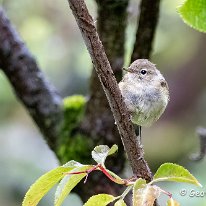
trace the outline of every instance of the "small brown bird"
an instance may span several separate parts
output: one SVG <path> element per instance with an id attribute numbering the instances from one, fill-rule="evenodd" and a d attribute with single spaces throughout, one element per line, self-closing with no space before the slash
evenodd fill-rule
<path id="1" fill-rule="evenodd" d="M 127 71 L 119 85 L 121 92 L 127 107 L 131 115 L 131 119 L 133 123 L 142 126 L 149 126 L 155 122 L 161 116 L 165 109 L 167 105 L 169 100 L 169 95 L 168 86 L 163 76 L 153 63 L 152 63 L 146 59 L 138 59 L 131 64 L 128 69 L 123 69 Z"/>

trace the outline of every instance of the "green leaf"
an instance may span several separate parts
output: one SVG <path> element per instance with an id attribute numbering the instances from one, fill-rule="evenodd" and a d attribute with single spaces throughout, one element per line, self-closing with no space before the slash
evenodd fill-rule
<path id="1" fill-rule="evenodd" d="M 167 202 L 167 206 L 180 206 L 180 204 L 172 198 L 170 198 Z"/>
<path id="2" fill-rule="evenodd" d="M 155 201 L 160 195 L 161 192 L 159 187 L 155 186 L 147 185 L 145 180 L 140 178 L 135 182 L 133 190 L 133 206 L 147 206 L 153 206 L 153 205 Z"/>
<path id="3" fill-rule="evenodd" d="M 119 199 L 114 205 L 115 206 L 126 206 L 126 204 L 123 199 Z"/>
<path id="4" fill-rule="evenodd" d="M 186 0 L 182 5 L 178 7 L 178 11 L 180 15 L 184 22 L 195 29 L 202 32 L 206 32 L 206 1 L 204 0 Z"/>
<path id="5" fill-rule="evenodd" d="M 81 173 L 83 174 L 69 174 L 62 179 L 57 188 L 55 195 L 55 201 L 54 205 L 56 206 L 60 206 L 64 200 L 75 186 L 88 174 L 84 173 Z M 90 166 L 90 165 L 88 166 L 82 166 L 74 169 L 70 171 L 71 173 L 76 172 L 80 172 L 85 171 L 92 168 L 94 166 Z"/>
<path id="6" fill-rule="evenodd" d="M 73 168 L 85 166 L 86 165 L 83 165 L 80 163 L 76 161 L 72 160 L 68 162 L 61 167 L 69 167 Z"/>
<path id="7" fill-rule="evenodd" d="M 23 201 L 22 206 L 36 206 L 38 203 L 49 190 L 60 180 L 64 177 L 66 172 L 68 172 L 75 168 L 73 167 L 62 166 L 54 169 L 41 176 L 29 189 L 26 194 Z"/>
<path id="8" fill-rule="evenodd" d="M 118 147 L 115 143 L 110 149 L 108 153 L 108 156 L 114 154 L 116 151 L 117 153 Z"/>
<path id="9" fill-rule="evenodd" d="M 168 181 L 183 182 L 190 183 L 198 186 L 202 186 L 201 185 L 198 181 L 188 170 L 181 166 L 176 164 L 170 163 L 164 163 L 166 164 L 162 164 L 157 171 L 154 176 L 153 179 L 152 183 L 162 181 Z"/>
<path id="10" fill-rule="evenodd" d="M 107 157 L 108 156 L 116 152 L 118 148 L 117 145 L 113 145 L 110 149 L 107 145 L 98 145 L 100 146 L 96 146 L 92 152 L 92 158 L 99 164 L 104 165 L 104 163 Z"/>
<path id="11" fill-rule="evenodd" d="M 134 185 L 133 190 L 133 194 L 135 191 L 136 190 L 146 187 L 146 180 L 145 180 L 141 178 L 137 179 Z"/>
<path id="12" fill-rule="evenodd" d="M 99 195 L 95 195 L 90 198 L 89 199 L 84 205 L 85 206 L 105 206 L 112 202 L 117 198 L 111 195 L 105 194 L 97 194 Z"/>

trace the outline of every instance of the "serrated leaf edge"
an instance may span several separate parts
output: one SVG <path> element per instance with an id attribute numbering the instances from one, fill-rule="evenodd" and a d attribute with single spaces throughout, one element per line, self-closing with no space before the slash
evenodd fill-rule
<path id="1" fill-rule="evenodd" d="M 186 19 L 184 17 L 181 12 L 181 9 L 187 1 L 188 0 L 186 0 L 183 2 L 179 5 L 178 5 L 176 9 L 177 9 L 177 13 L 178 13 L 185 24 L 194 29 L 200 32 L 205 33 L 206 33 L 206 31 L 201 29 L 202 28 L 199 28 L 193 25 Z"/>
<path id="2" fill-rule="evenodd" d="M 203 187 L 202 186 L 199 182 L 187 169 L 180 165 L 173 163 L 165 163 L 163 164 L 159 167 L 154 175 L 154 179 L 148 184 L 152 184 L 156 182 L 164 181 L 181 182 L 193 184 L 197 186 Z M 167 166 L 171 166 L 171 167 L 173 166 L 178 167 L 182 169 L 186 172 L 187 172 L 192 176 L 193 180 L 179 176 L 159 177 L 161 178 L 156 177 L 158 178 L 155 177 L 158 172 L 163 168 L 161 167 L 165 167 Z M 181 179 L 186 181 L 177 181 L 174 179 Z"/>
<path id="3" fill-rule="evenodd" d="M 118 197 L 114 197 L 113 195 L 103 193 L 101 194 L 94 195 L 89 198 L 86 203 L 85 202 L 83 206 L 87 206 L 85 205 L 88 204 L 89 200 L 90 202 L 91 198 L 93 198 L 99 196 L 104 195 L 108 196 L 113 197 L 113 200 L 107 204 L 114 202 L 117 198 L 118 200 L 119 196 Z M 89 206 L 90 205 L 88 205 L 88 206 Z"/>

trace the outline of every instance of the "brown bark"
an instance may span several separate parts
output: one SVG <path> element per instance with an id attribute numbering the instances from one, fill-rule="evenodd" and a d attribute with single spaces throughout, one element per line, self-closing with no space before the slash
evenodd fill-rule
<path id="1" fill-rule="evenodd" d="M 46 79 L 44 75 L 40 70 L 35 60 L 30 53 L 9 21 L 2 9 L 0 7 L 0 66 L 3 71 L 6 75 L 10 82 L 12 86 L 14 91 L 19 99 L 25 106 L 43 134 L 47 142 L 51 149 L 55 150 L 56 146 L 57 139 L 61 128 L 62 116 L 62 107 L 61 109 L 62 100 L 61 98 L 54 88 Z"/>
<path id="2" fill-rule="evenodd" d="M 138 141 L 135 134 L 134 128 L 130 120 L 130 117 L 125 104 L 123 100 L 117 83 L 103 47 L 96 30 L 93 19 L 89 14 L 86 6 L 83 0 L 68 0 L 69 4 L 72 11 L 74 15 L 80 30 L 85 41 L 85 43 L 89 52 L 96 71 L 101 82 L 103 88 L 108 100 L 116 122 L 119 132 L 121 137 L 131 165 L 133 172 L 135 176 L 140 177 L 147 179 L 151 179 L 151 173 L 148 166 L 146 162 L 143 158 L 143 150 L 140 143 Z"/>
<path id="3" fill-rule="evenodd" d="M 142 0 L 140 6 L 140 15 L 138 25 L 138 29 L 136 34 L 136 38 L 132 55 L 131 60 L 132 63 L 134 60 L 144 58 L 149 59 L 151 51 L 152 51 L 152 45 L 157 25 L 158 21 L 159 14 L 160 0 L 153 0 L 151 3 L 151 0 Z"/>
<path id="4" fill-rule="evenodd" d="M 125 164 L 125 157 L 124 150 L 118 130 L 115 124 L 113 116 L 107 99 L 95 70 L 93 69 L 90 81 L 90 97 L 88 102 L 87 102 L 85 115 L 81 125 L 81 130 L 94 140 L 95 145 L 103 144 L 110 145 L 117 144 L 119 147 L 118 155 L 113 156 L 109 158 L 106 163 L 108 168 L 117 173 L 121 173 Z M 120 0 L 106 0 L 102 1 L 96 0 L 98 9 L 97 29 L 105 49 L 105 51 L 110 62 L 115 75 L 118 80 L 120 80 L 122 76 L 122 69 L 124 61 L 124 56 L 125 34 L 127 18 L 127 10 L 128 0 L 118 1 Z M 98 179 L 98 186 L 97 183 L 97 179 L 96 175 L 90 177 L 89 184 L 87 187 L 80 186 L 81 193 L 85 200 L 93 194 L 104 193 L 108 193 L 118 196 L 122 191 L 122 187 L 115 185 L 104 176 L 99 174 Z"/>
<path id="5" fill-rule="evenodd" d="M 87 104 L 86 109 L 85 117 L 83 121 L 81 126 L 82 130 L 95 140 L 95 142 L 103 144 L 112 145 L 115 143 L 119 145 L 119 147 L 121 158 L 115 158 L 115 165 L 113 169 L 116 173 L 122 170 L 124 163 L 124 159 L 123 149 L 120 137 L 115 124 L 114 123 L 114 119 L 105 94 L 100 83 L 95 71 L 94 69 L 91 76 L 90 85 L 90 98 Z M 124 59 L 124 49 L 127 9 L 128 0 L 121 1 L 117 0 L 107 0 L 105 1 L 97 1 L 98 7 L 98 14 L 97 25 L 100 36 L 115 75 L 119 80 L 122 75 L 122 70 Z"/>

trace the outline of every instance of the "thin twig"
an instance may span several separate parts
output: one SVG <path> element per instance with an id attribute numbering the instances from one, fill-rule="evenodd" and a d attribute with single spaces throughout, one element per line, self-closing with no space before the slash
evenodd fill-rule
<path id="1" fill-rule="evenodd" d="M 82 0 L 68 0 L 71 9 L 74 15 L 80 30 L 84 39 L 86 45 L 99 78 L 108 100 L 116 122 L 121 137 L 131 165 L 133 172 L 137 177 L 141 177 L 150 180 L 152 176 L 149 168 L 146 162 L 143 157 L 143 150 L 140 143 L 138 141 L 135 134 L 134 128 L 130 120 L 130 117 L 125 104 L 121 95 L 117 82 L 115 78 L 109 62 L 106 55 L 102 44 L 100 40 L 92 18 L 89 13 L 84 1 Z"/>

